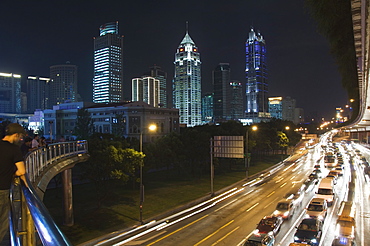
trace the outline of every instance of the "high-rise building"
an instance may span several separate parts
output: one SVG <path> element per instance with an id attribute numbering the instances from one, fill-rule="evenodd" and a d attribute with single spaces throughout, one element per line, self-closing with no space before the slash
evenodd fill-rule
<path id="1" fill-rule="evenodd" d="M 269 107 L 269 111 L 272 118 L 281 119 L 282 119 L 283 103 L 283 98 L 281 97 L 270 97 L 268 98 L 269 102 L 268 103 Z"/>
<path id="2" fill-rule="evenodd" d="M 213 106 L 213 110 L 214 122 L 223 122 L 231 119 L 231 99 L 230 76 L 230 67 L 229 63 L 220 63 L 213 72 L 213 86 L 214 92 L 213 101 L 214 99 Z"/>
<path id="3" fill-rule="evenodd" d="M 265 118 L 269 118 L 268 109 L 268 98 L 267 100 L 268 92 L 267 70 L 266 61 L 266 50 L 265 41 L 262 36 L 259 32 L 254 32 L 253 27 L 249 33 L 248 41 L 247 39 L 246 44 L 246 67 L 245 71 L 246 75 L 246 104 L 245 117 L 253 120 L 253 122 L 259 122 Z"/>
<path id="4" fill-rule="evenodd" d="M 175 63 L 175 73 L 173 81 L 173 107 L 179 109 L 180 120 L 180 124 L 186 124 L 189 128 L 201 124 L 201 67 L 200 54 L 196 45 L 189 35 L 187 31 L 176 51 L 174 65 Z"/>
<path id="5" fill-rule="evenodd" d="M 236 80 L 232 80 L 229 84 L 229 90 L 231 90 L 230 95 L 231 93 L 230 108 L 230 116 L 232 120 L 238 120 L 242 118 L 243 118 L 244 114 L 243 113 L 243 87 L 241 82 Z"/>
<path id="6" fill-rule="evenodd" d="M 132 101 L 141 101 L 145 102 L 154 107 L 159 107 L 160 103 L 161 103 L 160 98 L 160 82 L 157 78 L 146 76 L 141 77 L 143 78 L 136 78 L 132 79 Z"/>
<path id="7" fill-rule="evenodd" d="M 143 76 L 149 76 L 159 80 L 160 89 L 159 90 L 159 98 L 160 104 L 159 102 L 159 107 L 167 108 L 168 107 L 167 96 L 167 73 L 160 69 L 162 68 L 154 64 L 154 66 L 150 67 L 150 71 L 144 73 Z"/>
<path id="8" fill-rule="evenodd" d="M 213 122 L 213 93 L 206 93 L 202 98 L 202 119 L 203 123 L 208 123 Z"/>
<path id="9" fill-rule="evenodd" d="M 54 105 L 66 102 L 73 102 L 77 101 L 77 65 L 72 65 L 67 62 L 67 64 L 61 65 L 55 65 L 50 67 L 50 71 L 49 94 L 49 102 L 50 102 L 49 106 Z"/>
<path id="10" fill-rule="evenodd" d="M 291 97 L 288 96 L 283 99 L 282 108 L 282 119 L 285 120 L 292 121 L 292 123 L 295 119 L 295 115 L 294 117 L 296 105 L 296 100 L 291 98 Z"/>
<path id="11" fill-rule="evenodd" d="M 114 103 L 123 101 L 123 62 L 122 64 L 123 56 L 123 37 L 118 35 L 118 22 L 111 22 L 100 26 L 100 36 L 95 38 L 94 39 L 94 67 L 93 90 L 93 103 Z"/>
<path id="12" fill-rule="evenodd" d="M 10 73 L 1 73 L 0 71 L 0 112 L 3 113 L 21 113 L 21 75 Z"/>
<path id="13" fill-rule="evenodd" d="M 43 77 L 37 76 L 28 76 L 27 79 L 27 111 L 28 113 L 32 113 L 37 109 L 45 110 L 49 107 L 52 107 L 52 105 L 48 105 L 49 97 L 49 92 L 50 78 Z"/>

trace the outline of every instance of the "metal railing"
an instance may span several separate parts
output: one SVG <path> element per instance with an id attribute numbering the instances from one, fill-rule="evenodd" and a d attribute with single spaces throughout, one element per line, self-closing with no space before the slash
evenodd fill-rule
<path id="1" fill-rule="evenodd" d="M 9 217 L 10 235 L 11 245 L 16 246 L 24 245 L 31 246 L 37 245 L 56 246 L 68 246 L 72 245 L 60 230 L 53 220 L 43 203 L 35 191 L 33 184 L 47 167 L 57 163 L 62 159 L 87 153 L 87 141 L 77 141 L 75 142 L 67 142 L 51 144 L 47 147 L 40 148 L 29 153 L 25 161 L 27 172 L 24 179 L 16 178 L 12 186 L 10 193 L 11 207 Z"/>

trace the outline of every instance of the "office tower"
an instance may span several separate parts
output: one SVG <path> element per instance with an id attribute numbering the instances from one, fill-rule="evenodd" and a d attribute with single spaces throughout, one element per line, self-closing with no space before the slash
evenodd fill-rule
<path id="1" fill-rule="evenodd" d="M 159 93 L 159 107 L 167 108 L 168 107 L 167 96 L 167 88 L 166 90 L 167 84 L 167 73 L 160 69 L 162 68 L 154 64 L 154 66 L 150 67 L 150 71 L 144 73 L 143 76 L 149 76 L 159 80 L 159 86 L 160 84 Z"/>
<path id="2" fill-rule="evenodd" d="M 213 107 L 213 112 L 214 122 L 221 122 L 226 121 L 231 119 L 231 100 L 230 77 L 230 67 L 229 63 L 220 63 L 213 72 L 213 85 L 214 93 L 213 100 L 214 98 Z"/>
<path id="3" fill-rule="evenodd" d="M 54 106 L 52 105 L 48 105 L 49 97 L 49 88 L 50 78 L 43 77 L 37 76 L 28 76 L 27 81 L 27 111 L 28 113 L 32 113 L 37 109 L 45 110 L 46 108 Z"/>
<path id="4" fill-rule="evenodd" d="M 296 100 L 288 96 L 283 99 L 282 106 L 282 119 L 285 120 L 292 121 L 292 123 L 295 119 L 295 115 L 294 117 L 296 105 Z"/>
<path id="5" fill-rule="evenodd" d="M 123 62 L 122 64 L 123 56 L 123 36 L 119 36 L 118 31 L 118 22 L 111 22 L 100 26 L 100 36 L 95 38 L 94 39 L 94 67 L 93 90 L 93 103 L 115 103 L 123 101 Z"/>
<path id="6" fill-rule="evenodd" d="M 202 98 L 202 120 L 204 123 L 208 123 L 213 122 L 213 101 L 214 101 L 213 97 L 213 93 L 206 93 Z"/>
<path id="7" fill-rule="evenodd" d="M 230 115 L 231 119 L 236 120 L 242 119 L 244 115 L 243 112 L 243 87 L 241 82 L 236 80 L 232 80 L 229 84 L 229 90 L 231 90 L 230 111 Z"/>
<path id="8" fill-rule="evenodd" d="M 21 113 L 21 75 L 10 73 L 1 73 L 0 71 L 0 112 L 3 113 Z"/>
<path id="9" fill-rule="evenodd" d="M 270 97 L 268 98 L 269 102 L 268 101 L 269 108 L 269 112 L 272 118 L 281 119 L 282 119 L 283 103 L 283 98 L 281 97 Z"/>
<path id="10" fill-rule="evenodd" d="M 160 82 L 157 78 L 147 76 L 147 77 L 143 76 L 142 78 L 136 78 L 132 79 L 132 101 L 141 101 L 145 102 L 154 107 L 159 107 L 160 103 L 161 103 L 160 98 Z"/>
<path id="11" fill-rule="evenodd" d="M 245 117 L 253 120 L 253 122 L 258 122 L 265 118 L 269 118 L 268 109 L 268 102 L 267 98 L 268 90 L 267 74 L 266 59 L 266 50 L 265 41 L 262 36 L 259 32 L 254 32 L 253 27 L 249 33 L 248 41 L 247 39 L 246 44 L 246 71 L 245 69 L 246 77 L 246 106 Z"/>
<path id="12" fill-rule="evenodd" d="M 173 81 L 173 107 L 179 109 L 180 120 L 180 124 L 186 124 L 189 128 L 201 124 L 201 67 L 200 54 L 195 44 L 189 35 L 187 30 L 185 36 L 176 50 L 175 59 L 175 73 Z"/>
<path id="13" fill-rule="evenodd" d="M 51 107 L 58 104 L 66 102 L 73 102 L 77 101 L 77 65 L 72 65 L 67 62 L 67 64 L 61 65 L 55 65 L 50 67 L 50 71 L 49 94 L 49 98 L 50 104 L 47 106 Z"/>

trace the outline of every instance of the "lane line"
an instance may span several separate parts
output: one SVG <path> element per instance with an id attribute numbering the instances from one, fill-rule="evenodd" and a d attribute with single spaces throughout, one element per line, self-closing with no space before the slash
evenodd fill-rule
<path id="1" fill-rule="evenodd" d="M 274 191 L 272 192 L 268 195 L 266 196 L 269 197 L 276 192 Z"/>
<path id="2" fill-rule="evenodd" d="M 159 239 L 147 245 L 148 246 L 150 246 L 156 243 L 161 241 L 166 238 L 184 229 L 200 221 L 209 216 L 208 214 L 204 216 L 184 226 L 174 231 Z"/>
<path id="3" fill-rule="evenodd" d="M 248 212 L 258 205 L 260 204 L 258 203 L 254 204 L 253 206 L 246 210 L 246 212 Z"/>
<path id="4" fill-rule="evenodd" d="M 198 246 L 199 245 L 208 239 L 216 234 L 221 230 L 229 225 L 235 221 L 233 220 L 224 225 L 214 232 L 206 237 L 197 243 L 193 245 L 195 246 Z"/>
<path id="5" fill-rule="evenodd" d="M 211 246 L 215 246 L 216 245 L 227 237 L 240 228 L 240 226 L 237 227 L 228 233 L 223 237 L 221 238 L 211 245 Z"/>

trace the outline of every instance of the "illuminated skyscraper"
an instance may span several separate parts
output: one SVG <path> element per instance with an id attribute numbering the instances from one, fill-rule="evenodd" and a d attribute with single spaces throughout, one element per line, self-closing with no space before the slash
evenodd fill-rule
<path id="1" fill-rule="evenodd" d="M 166 90 L 167 84 L 167 73 L 160 69 L 162 68 L 154 64 L 154 66 L 150 67 L 150 71 L 144 73 L 144 76 L 149 76 L 154 77 L 154 78 L 159 80 L 159 86 L 160 84 L 159 93 L 159 107 L 166 108 L 167 108 L 167 88 Z"/>
<path id="2" fill-rule="evenodd" d="M 51 107 L 58 104 L 68 102 L 66 101 L 73 102 L 77 101 L 77 65 L 72 65 L 67 62 L 67 64 L 61 65 L 55 65 L 50 67 L 50 71 L 49 94 L 49 100 L 50 104 L 47 106 Z"/>
<path id="3" fill-rule="evenodd" d="M 220 63 L 213 72 L 213 86 L 214 92 L 213 101 L 214 99 L 213 106 L 213 116 L 215 122 L 223 122 L 231 119 L 231 100 L 230 77 L 230 67 L 229 63 Z"/>
<path id="4" fill-rule="evenodd" d="M 37 109 L 45 110 L 46 109 L 53 106 L 54 105 L 49 105 L 49 94 L 50 78 L 43 77 L 37 76 L 28 76 L 27 81 L 27 111 L 28 113 L 32 113 Z"/>
<path id="5" fill-rule="evenodd" d="M 241 82 L 236 80 L 232 80 L 229 84 L 229 90 L 231 90 L 230 113 L 231 119 L 236 120 L 242 119 L 243 117 L 243 87 Z"/>
<path id="6" fill-rule="evenodd" d="M 173 107 L 179 109 L 180 120 L 180 124 L 186 124 L 189 128 L 201 124 L 201 67 L 200 54 L 195 44 L 187 32 L 186 32 L 185 36 L 177 49 L 175 56 L 175 73 L 173 81 Z"/>
<path id="7" fill-rule="evenodd" d="M 266 52 L 265 41 L 262 36 L 259 32 L 256 33 L 252 28 L 249 33 L 249 37 L 246 43 L 246 67 L 245 71 L 246 75 L 246 106 L 245 117 L 250 119 L 254 122 L 258 122 L 264 118 L 269 118 L 268 109 L 268 86 L 267 75 L 266 56 Z"/>
<path id="8" fill-rule="evenodd" d="M 94 67 L 93 90 L 93 103 L 114 103 L 123 101 L 123 67 L 122 63 L 123 55 L 123 37 L 118 35 L 118 22 L 111 22 L 100 26 L 100 36 L 94 39 Z"/>
<path id="9" fill-rule="evenodd" d="M 146 76 L 141 77 L 143 78 L 136 78 L 132 79 L 132 101 L 141 101 L 145 102 L 154 107 L 159 107 L 160 103 L 160 82 L 157 78 Z"/>
<path id="10" fill-rule="evenodd" d="M 0 71 L 0 112 L 3 113 L 21 113 L 21 75 L 10 73 L 1 73 Z"/>

